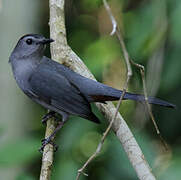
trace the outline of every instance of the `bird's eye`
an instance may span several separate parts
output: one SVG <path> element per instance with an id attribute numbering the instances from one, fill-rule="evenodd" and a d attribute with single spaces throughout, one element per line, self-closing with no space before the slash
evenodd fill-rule
<path id="1" fill-rule="evenodd" d="M 31 40 L 33 39 L 27 39 L 26 42 L 28 45 L 31 45 L 33 41 Z"/>

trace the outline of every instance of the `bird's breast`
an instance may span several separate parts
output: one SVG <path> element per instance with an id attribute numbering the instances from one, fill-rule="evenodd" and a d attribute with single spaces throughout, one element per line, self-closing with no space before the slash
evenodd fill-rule
<path id="1" fill-rule="evenodd" d="M 16 64 L 12 64 L 12 66 L 14 77 L 18 85 L 24 92 L 30 89 L 29 81 L 28 83 L 30 77 L 36 68 L 34 65 L 28 62 L 18 61 L 20 62 L 16 62 Z"/>

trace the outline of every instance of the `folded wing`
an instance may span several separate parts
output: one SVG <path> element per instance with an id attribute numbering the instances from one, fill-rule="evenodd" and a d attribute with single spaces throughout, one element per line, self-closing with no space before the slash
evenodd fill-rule
<path id="1" fill-rule="evenodd" d="M 55 109 L 62 111 L 66 112 L 70 114 L 77 115 L 84 118 L 91 120 L 95 122 L 99 122 L 96 116 L 92 113 L 90 105 L 86 98 L 84 96 L 76 87 L 67 80 L 67 78 L 62 75 L 57 71 L 46 63 L 42 63 L 31 76 L 29 80 L 30 85 L 31 87 L 31 91 L 40 99 L 47 103 Z"/>

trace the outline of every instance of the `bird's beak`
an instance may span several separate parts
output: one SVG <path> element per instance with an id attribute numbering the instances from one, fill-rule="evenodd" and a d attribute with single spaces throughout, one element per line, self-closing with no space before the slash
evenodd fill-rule
<path id="1" fill-rule="evenodd" d="M 40 42 L 42 44 L 48 44 L 54 42 L 54 40 L 52 39 L 45 39 Z"/>

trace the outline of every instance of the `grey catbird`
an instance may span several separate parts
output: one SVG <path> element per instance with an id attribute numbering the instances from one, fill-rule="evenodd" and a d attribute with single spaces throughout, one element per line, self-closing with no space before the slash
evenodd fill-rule
<path id="1" fill-rule="evenodd" d="M 18 85 L 26 95 L 36 102 L 40 104 L 47 109 L 52 110 L 48 114 L 44 116 L 43 120 L 45 121 L 56 112 L 62 116 L 62 121 L 58 125 L 56 129 L 51 136 L 44 140 L 42 147 L 43 147 L 48 143 L 50 143 L 52 138 L 55 134 L 62 126 L 66 121 L 70 115 L 76 115 L 97 123 L 99 123 L 98 119 L 91 110 L 90 102 L 98 102 L 105 103 L 105 101 L 112 101 L 117 100 L 120 98 L 122 91 L 113 88 L 82 76 L 67 67 L 56 62 L 44 56 L 43 57 L 45 45 L 54 41 L 51 39 L 47 39 L 41 35 L 33 34 L 27 34 L 20 38 L 16 46 L 11 54 L 9 61 L 12 67 L 13 73 L 15 78 Z M 159 99 L 153 97 L 149 97 L 147 101 L 151 104 L 157 104 L 163 106 L 172 108 L 176 106 L 175 105 Z M 145 101 L 144 95 L 135 94 L 126 92 L 123 99 L 129 99 L 137 101 Z"/>

